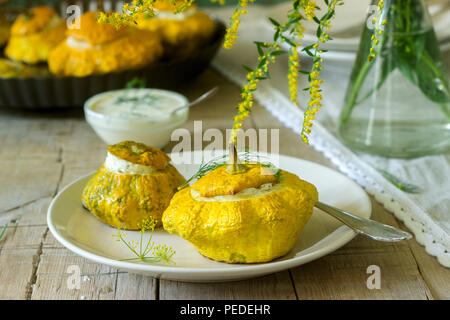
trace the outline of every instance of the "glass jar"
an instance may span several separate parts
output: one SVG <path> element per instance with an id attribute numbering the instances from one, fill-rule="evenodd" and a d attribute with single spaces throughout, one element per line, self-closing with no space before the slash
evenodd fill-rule
<path id="1" fill-rule="evenodd" d="M 406 158 L 450 151 L 450 100 L 448 76 L 442 61 L 437 40 L 424 0 L 385 0 L 381 10 L 375 10 L 377 16 L 371 10 L 362 35 L 357 59 L 353 68 L 339 122 L 339 134 L 344 143 L 355 149 L 387 157 L 401 157 Z M 377 7 L 378 1 L 372 1 L 372 9 Z M 373 60 L 368 59 L 372 51 L 374 53 Z"/>

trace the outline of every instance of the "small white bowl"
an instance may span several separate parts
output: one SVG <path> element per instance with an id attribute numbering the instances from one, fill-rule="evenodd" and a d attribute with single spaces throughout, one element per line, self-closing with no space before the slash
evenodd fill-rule
<path id="1" fill-rule="evenodd" d="M 184 108 L 172 114 L 173 108 L 168 108 L 166 114 L 164 111 L 156 116 L 146 115 L 142 115 L 142 117 L 131 116 L 131 111 L 126 110 L 121 114 L 117 115 L 98 112 L 94 108 L 103 100 L 112 98 L 115 96 L 119 97 L 125 94 L 129 94 L 135 92 L 153 94 L 165 96 L 176 101 L 176 108 L 186 106 L 189 102 L 185 96 L 175 92 L 166 90 L 142 88 L 143 89 L 126 89 L 109 91 L 93 96 L 85 102 L 84 109 L 86 119 L 96 133 L 106 144 L 111 145 L 118 143 L 122 141 L 130 140 L 143 143 L 147 145 L 159 148 L 163 148 L 166 144 L 170 142 L 171 135 L 173 130 L 187 121 L 189 112 L 188 108 Z M 126 113 L 130 113 L 129 118 Z"/>

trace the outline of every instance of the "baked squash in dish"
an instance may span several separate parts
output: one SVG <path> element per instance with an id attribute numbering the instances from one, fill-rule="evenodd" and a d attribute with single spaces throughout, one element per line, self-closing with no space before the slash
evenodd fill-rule
<path id="1" fill-rule="evenodd" d="M 11 27 L 11 35 L 5 50 L 5 55 L 11 59 L 24 62 L 29 64 L 33 64 L 41 62 L 46 62 L 51 50 L 62 41 L 64 40 L 66 26 L 64 20 L 58 16 L 54 10 L 46 6 L 40 6 L 29 9 L 24 13 L 20 14 Z"/>
<path id="2" fill-rule="evenodd" d="M 139 224 L 144 220 L 151 218 L 161 225 L 162 215 L 178 187 L 185 181 L 181 174 L 169 163 L 170 159 L 162 150 L 131 141 L 126 141 L 108 147 L 107 159 L 86 185 L 82 192 L 82 203 L 91 213 L 104 223 L 116 228 L 132 230 L 139 230 Z"/>
<path id="3" fill-rule="evenodd" d="M 35 76 L 48 76 L 49 74 L 48 70 L 41 66 L 31 65 L 27 65 L 19 61 L 14 61 L 6 59 L 0 58 L 0 78 L 6 79 L 11 78 L 27 78 Z"/>
<path id="4" fill-rule="evenodd" d="M 10 30 L 11 26 L 9 22 L 9 21 L 2 17 L 0 17 L 0 47 L 4 46 L 8 41 L 10 36 Z"/>
<path id="5" fill-rule="evenodd" d="M 170 233 L 176 234 L 193 244 L 198 251 L 203 255 L 214 260 L 230 263 L 256 263 L 267 262 L 286 254 L 291 250 L 297 241 L 302 230 L 312 214 L 314 205 L 318 200 L 318 194 L 316 188 L 311 184 L 302 180 L 292 173 L 280 170 L 276 173 L 261 164 L 246 164 L 246 172 L 230 175 L 227 170 L 227 165 L 218 168 L 208 173 L 191 186 L 184 189 L 175 194 L 163 215 L 163 228 Z"/>
<path id="6" fill-rule="evenodd" d="M 85 13 L 80 17 L 80 29 L 68 29 L 66 33 L 67 37 L 65 41 L 60 44 L 51 52 L 48 63 L 51 72 L 56 75 L 81 77 L 95 74 L 99 74 L 122 71 L 128 69 L 133 69 L 145 66 L 159 59 L 163 53 L 163 48 L 159 37 L 156 33 L 135 28 L 124 26 L 118 29 L 109 24 L 101 24 L 97 22 L 97 18 L 98 12 L 93 11 Z"/>
<path id="7" fill-rule="evenodd" d="M 136 26 L 139 28 L 156 32 L 161 36 L 164 45 L 165 57 L 169 59 L 182 58 L 192 55 L 198 49 L 210 40 L 216 30 L 216 22 L 207 14 L 197 9 L 196 5 L 192 5 L 186 10 L 177 14 L 173 13 L 178 9 L 177 5 L 166 1 L 155 1 L 154 6 L 156 12 L 155 16 L 151 17 L 142 16 L 136 19 Z"/>

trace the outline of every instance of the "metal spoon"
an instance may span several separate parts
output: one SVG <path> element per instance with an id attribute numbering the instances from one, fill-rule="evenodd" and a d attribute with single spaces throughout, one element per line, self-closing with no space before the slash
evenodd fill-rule
<path id="1" fill-rule="evenodd" d="M 186 105 L 173 110 L 171 113 L 171 115 L 172 115 L 183 109 L 189 108 L 204 101 L 208 99 L 217 93 L 218 89 L 218 87 L 215 87 L 203 94 L 199 97 L 193 101 Z"/>
<path id="2" fill-rule="evenodd" d="M 378 241 L 391 242 L 406 240 L 413 238 L 411 234 L 388 225 L 383 224 L 376 221 L 356 216 L 344 211 L 320 202 L 317 202 L 316 207 L 344 223 L 358 233 L 370 238 Z"/>

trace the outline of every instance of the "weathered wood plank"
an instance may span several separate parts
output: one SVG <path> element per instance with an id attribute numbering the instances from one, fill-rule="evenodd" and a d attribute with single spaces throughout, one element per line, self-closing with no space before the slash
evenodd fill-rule
<path id="1" fill-rule="evenodd" d="M 182 299 L 193 300 L 199 299 L 214 300 L 222 300 L 231 299 L 266 300 L 270 299 L 279 300 L 296 300 L 295 292 L 290 279 L 289 273 L 285 271 L 259 278 L 242 281 L 219 283 L 184 283 L 164 280 L 160 280 L 160 300 Z"/>
<path id="2" fill-rule="evenodd" d="M 439 263 L 436 258 L 429 255 L 425 250 L 425 248 L 415 241 L 409 241 L 408 243 L 415 259 L 420 273 L 427 285 L 434 298 L 437 299 L 450 300 L 450 269 L 445 268 L 441 265 Z M 409 230 L 401 222 L 400 225 L 404 230 Z"/>
<path id="3" fill-rule="evenodd" d="M 59 244 L 50 233 L 48 233 L 43 244 L 39 263 L 36 274 L 36 280 L 32 292 L 31 299 L 87 299 L 91 300 L 104 299 L 114 299 L 117 274 L 116 270 L 106 266 L 91 262 L 77 255 L 70 252 Z"/>
<path id="4" fill-rule="evenodd" d="M 115 299 L 122 300 L 156 300 L 159 293 L 158 291 L 159 285 L 159 280 L 152 278 L 147 276 L 127 273 L 123 272 L 119 272 L 116 284 Z"/>
<path id="5" fill-rule="evenodd" d="M 12 214 L 11 211 L 18 208 L 47 197 L 53 197 L 56 192 L 58 183 L 60 179 L 62 167 L 61 163 L 53 162 L 48 163 L 40 160 L 21 160 L 11 161 L 2 161 L 2 170 L 0 173 L 0 181 L 4 181 L 0 186 L 0 214 L 3 216 Z"/>
<path id="6" fill-rule="evenodd" d="M 55 136 L 63 135 L 65 131 L 64 127 L 56 122 L 52 123 L 43 118 L 38 119 L 32 114 L 1 110 L 0 125 L 0 142 L 2 146 L 0 150 L 0 160 L 2 169 L 0 173 L 0 214 L 4 216 L 19 216 L 9 224 L 4 241 L 0 242 L 0 282 L 2 286 L 0 298 L 9 299 L 27 299 L 31 296 L 42 249 L 43 240 L 47 232 L 46 218 L 46 211 L 51 199 L 55 194 L 61 177 L 62 165 L 59 160 L 60 151 L 58 145 L 54 143 Z"/>
<path id="7" fill-rule="evenodd" d="M 9 224 L 4 238 L 0 243 L 0 300 L 5 299 L 29 299 L 35 279 L 36 270 L 39 263 L 40 256 L 42 249 L 43 238 L 47 231 L 47 226 L 42 220 L 45 215 L 46 210 L 50 202 L 50 198 L 45 198 L 36 201 L 26 206 L 16 209 L 11 213 L 17 213 L 23 217 Z"/>

